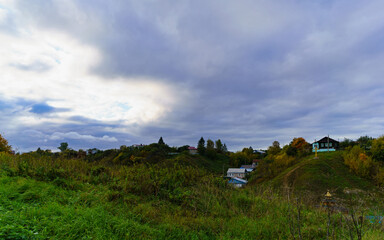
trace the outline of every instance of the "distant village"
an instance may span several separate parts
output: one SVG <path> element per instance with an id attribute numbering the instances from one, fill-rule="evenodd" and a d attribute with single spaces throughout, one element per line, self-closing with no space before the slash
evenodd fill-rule
<path id="1" fill-rule="evenodd" d="M 256 169 L 261 160 L 259 159 L 254 159 L 252 165 L 241 165 L 240 168 L 228 168 L 226 178 L 229 178 L 228 182 L 234 186 L 235 187 L 241 187 L 248 183 L 247 182 L 246 177 Z M 319 140 L 312 143 L 312 152 L 319 152 L 336 151 L 336 150 L 339 146 L 339 142 L 327 136 Z M 261 150 L 254 150 L 254 153 L 265 154 L 265 152 Z"/>
<path id="2" fill-rule="evenodd" d="M 261 160 L 262 159 L 254 159 L 251 165 L 242 165 L 238 168 L 228 168 L 225 178 L 227 179 L 229 184 L 236 188 L 242 187 L 248 183 L 247 178 L 252 172 L 256 170 Z M 312 143 L 312 152 L 319 152 L 336 151 L 338 148 L 340 143 L 337 141 L 327 136 L 316 141 Z M 189 154 L 193 155 L 198 154 L 198 150 L 196 147 L 188 146 L 188 150 Z M 260 150 L 253 150 L 253 153 L 258 154 L 262 156 L 266 154 L 266 151 Z M 129 147 L 133 148 L 141 148 L 147 145 L 143 144 L 136 144 Z M 169 153 L 169 155 L 175 155 L 180 154 L 175 152 L 173 153 Z"/>

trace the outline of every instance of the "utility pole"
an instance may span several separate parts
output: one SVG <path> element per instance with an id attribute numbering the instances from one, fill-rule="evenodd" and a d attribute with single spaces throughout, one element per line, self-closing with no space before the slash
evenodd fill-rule
<path id="1" fill-rule="evenodd" d="M 329 151 L 329 133 L 328 136 L 327 141 L 328 153 Z"/>

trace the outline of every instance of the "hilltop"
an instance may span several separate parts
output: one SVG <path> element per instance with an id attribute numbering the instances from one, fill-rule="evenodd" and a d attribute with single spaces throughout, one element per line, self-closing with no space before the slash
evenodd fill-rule
<path id="1" fill-rule="evenodd" d="M 297 163 L 291 166 L 273 178 L 265 181 L 259 184 L 271 186 L 276 189 L 284 191 L 289 191 L 305 193 L 320 198 L 329 190 L 333 195 L 340 197 L 345 197 L 346 192 L 351 191 L 364 193 L 372 191 L 378 192 L 378 189 L 372 181 L 360 177 L 353 173 L 344 163 L 341 150 L 336 152 L 319 153 L 316 160 L 313 155 L 302 158 L 297 161 Z M 254 180 L 250 185 L 257 185 Z"/>

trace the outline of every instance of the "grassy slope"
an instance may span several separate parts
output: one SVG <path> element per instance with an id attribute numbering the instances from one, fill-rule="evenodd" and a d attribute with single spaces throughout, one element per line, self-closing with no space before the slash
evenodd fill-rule
<path id="1" fill-rule="evenodd" d="M 342 152 L 331 152 L 329 153 L 320 153 L 318 159 L 314 159 L 314 156 L 307 157 L 280 174 L 269 182 L 273 186 L 278 186 L 289 187 L 301 191 L 308 191 L 320 196 L 328 190 L 341 196 L 344 194 L 344 189 L 374 190 L 375 188 L 373 183 L 365 179 L 359 177 L 350 171 L 348 167 L 343 164 Z"/>
<path id="2" fill-rule="evenodd" d="M 289 233 L 285 222 L 288 221 L 285 215 L 288 206 L 277 199 L 266 199 L 245 193 L 233 198 L 233 204 L 242 206 L 245 212 L 229 209 L 231 217 L 220 217 L 223 211 L 217 212 L 214 216 L 198 213 L 186 212 L 178 207 L 163 201 L 149 201 L 142 199 L 133 205 L 130 201 L 119 202 L 108 200 L 108 189 L 103 186 L 81 185 L 78 191 L 67 190 L 50 183 L 41 182 L 26 178 L 0 176 L 0 239 L 157 239 L 248 239 L 252 238 L 259 239 L 288 239 Z M 325 219 L 323 214 L 316 212 L 304 212 L 304 217 L 310 226 L 303 228 L 303 235 L 324 235 L 324 229 Z M 312 228 L 321 230 L 314 233 Z M 315 214 L 317 218 L 311 218 Z"/>
<path id="3" fill-rule="evenodd" d="M 125 189 L 126 185 L 123 179 L 94 184 L 85 175 L 78 179 L 70 177 L 61 180 L 68 183 L 64 184 L 57 179 L 50 181 L 36 181 L 33 176 L 15 176 L 17 167 L 10 177 L 6 165 L 10 161 L 3 161 L 0 165 L 0 239 L 292 239 L 289 229 L 291 218 L 290 211 L 295 211 L 295 207 L 291 205 L 272 191 L 258 192 L 255 188 L 234 189 L 222 186 L 213 179 L 211 175 L 207 175 L 213 182 L 206 181 L 198 186 L 190 186 L 182 190 L 190 195 L 180 203 L 151 195 L 138 194 Z M 302 233 L 304 239 L 325 239 L 326 229 L 326 214 L 316 209 L 304 207 L 302 214 Z M 206 164 L 205 168 L 211 168 L 219 172 L 222 162 L 206 163 L 206 159 L 196 156 L 178 157 L 177 164 L 186 164 L 197 165 Z M 382 232 L 370 229 L 368 233 L 375 239 Z M 168 171 L 176 177 L 181 172 L 174 167 Z M 337 230 L 338 236 L 342 236 L 346 225 Z M 162 165 L 157 165 L 154 169 L 162 170 Z M 36 171 L 40 168 L 36 168 L 29 171 Z"/>
<path id="4" fill-rule="evenodd" d="M 206 157 L 198 155 L 180 155 L 182 156 L 178 157 L 188 161 L 192 166 L 205 169 L 210 172 L 217 174 L 223 174 L 223 170 L 226 170 L 229 166 L 229 158 L 225 156 L 221 155 L 220 155 L 215 159 L 210 159 Z"/>

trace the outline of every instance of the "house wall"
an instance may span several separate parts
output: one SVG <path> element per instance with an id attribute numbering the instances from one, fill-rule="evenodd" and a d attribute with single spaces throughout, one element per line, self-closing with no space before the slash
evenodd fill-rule
<path id="1" fill-rule="evenodd" d="M 191 150 L 190 148 L 189 153 L 193 155 L 198 154 L 198 151 L 194 149 Z"/>
<path id="2" fill-rule="evenodd" d="M 329 140 L 326 138 L 324 138 L 318 141 L 313 143 L 312 146 L 313 147 L 312 151 L 314 152 L 316 151 L 315 149 L 317 145 L 317 151 L 319 152 L 323 152 L 328 151 L 328 147 L 329 149 L 329 151 L 336 151 L 336 150 L 339 146 L 339 142 L 330 138 L 329 139 Z M 327 142 L 329 141 L 329 143 Z M 329 145 L 329 148 L 328 146 Z"/>
<path id="3" fill-rule="evenodd" d="M 227 173 L 228 178 L 229 177 L 233 177 L 232 178 L 234 177 L 243 178 L 245 177 L 245 174 L 243 173 Z"/>

